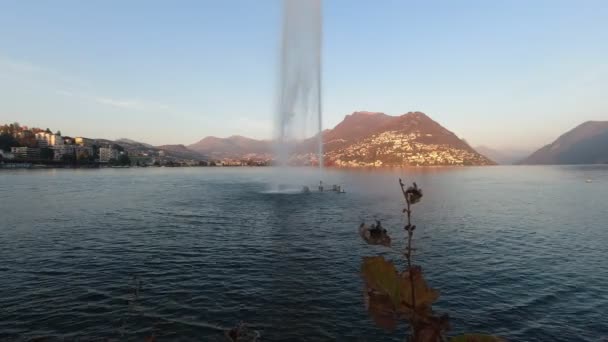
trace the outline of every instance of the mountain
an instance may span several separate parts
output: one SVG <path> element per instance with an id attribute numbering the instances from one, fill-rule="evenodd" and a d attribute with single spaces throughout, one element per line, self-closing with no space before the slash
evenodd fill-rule
<path id="1" fill-rule="evenodd" d="M 334 128 L 322 132 L 324 147 L 324 157 L 326 164 L 340 166 L 381 166 L 424 165 L 492 165 L 494 162 L 478 153 L 463 140 L 421 112 L 411 112 L 396 117 L 376 112 L 355 112 L 347 116 Z M 251 139 L 239 136 L 233 136 L 228 138 L 207 137 L 194 144 L 188 146 L 189 149 L 217 158 L 242 158 L 255 157 L 272 158 L 273 148 L 271 141 Z M 317 141 L 315 137 L 303 140 L 295 150 L 296 160 L 311 160 L 317 149 Z"/>
<path id="2" fill-rule="evenodd" d="M 490 147 L 484 146 L 476 146 L 475 149 L 476 151 L 501 165 L 512 165 L 518 163 L 529 155 L 531 151 L 527 151 L 512 149 L 495 149 Z"/>
<path id="3" fill-rule="evenodd" d="M 115 144 L 120 146 L 132 156 L 149 156 L 147 157 L 159 156 L 159 152 L 163 151 L 165 156 L 169 159 L 182 160 L 206 161 L 208 158 L 204 155 L 198 152 L 187 149 L 184 145 L 170 145 L 156 146 L 124 138 L 113 141 L 106 139 L 94 139 L 98 144 L 109 145 Z"/>
<path id="4" fill-rule="evenodd" d="M 200 153 L 187 148 L 184 145 L 181 144 L 177 145 L 165 145 L 157 146 L 156 149 L 163 151 L 167 154 L 180 159 L 193 160 L 206 160 L 207 158 L 206 156 Z"/>
<path id="5" fill-rule="evenodd" d="M 522 161 L 521 164 L 589 164 L 608 163 L 608 121 L 587 121 L 562 135 L 552 143 L 541 148 Z"/>
<path id="6" fill-rule="evenodd" d="M 353 113 L 350 120 L 348 116 L 340 125 L 348 126 L 348 121 L 358 124 L 361 119 L 369 129 L 353 139 L 344 138 L 345 142 L 339 147 L 327 146 L 325 158 L 326 162 L 331 165 L 344 166 L 389 166 L 422 165 L 426 166 L 437 165 L 493 165 L 494 162 L 478 153 L 464 141 L 422 112 L 411 112 L 398 116 L 389 116 L 379 113 L 373 115 L 357 113 Z M 343 127 L 342 131 L 350 131 Z"/>
<path id="7" fill-rule="evenodd" d="M 141 148 L 155 148 L 152 145 L 141 142 L 136 141 L 131 139 L 123 138 L 121 138 L 115 141 L 115 142 L 120 145 L 125 145 L 125 144 L 133 146 L 138 146 Z"/>
<path id="8" fill-rule="evenodd" d="M 390 122 L 394 117 L 378 112 L 355 112 L 349 115 L 346 115 L 342 122 L 340 122 L 337 126 L 330 130 L 326 130 L 323 135 L 324 148 L 327 152 L 347 145 L 357 141 L 373 133 L 375 133 L 383 126 Z"/>
<path id="9" fill-rule="evenodd" d="M 211 136 L 204 138 L 198 142 L 187 146 L 188 149 L 216 158 L 240 158 L 247 155 L 263 155 L 272 154 L 273 151 L 272 142 L 264 140 L 258 140 L 236 135 L 226 138 L 220 138 Z"/>

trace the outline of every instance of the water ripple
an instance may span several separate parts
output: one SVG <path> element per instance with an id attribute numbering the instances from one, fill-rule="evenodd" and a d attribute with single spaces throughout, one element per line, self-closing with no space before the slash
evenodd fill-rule
<path id="1" fill-rule="evenodd" d="M 53 340 L 141 340 L 153 333 L 167 341 L 224 341 L 221 331 L 243 319 L 262 333 L 265 341 L 402 341 L 404 325 L 398 334 L 385 332 L 373 325 L 363 306 L 359 265 L 362 255 L 382 254 L 397 259 L 399 254 L 361 243 L 355 230 L 361 219 L 381 218 L 396 242 L 403 241 L 400 195 L 396 186 L 396 177 L 419 180 L 425 191 L 423 202 L 415 207 L 417 257 L 431 284 L 442 292 L 436 309 L 450 313 L 455 333 L 466 331 L 494 332 L 514 341 L 597 341 L 608 336 L 608 273 L 604 256 L 608 254 L 608 210 L 604 203 L 608 195 L 608 168 L 471 168 L 442 172 L 400 171 L 396 173 L 328 172 L 326 183 L 345 184 L 348 194 L 285 194 L 268 192 L 274 176 L 271 169 L 149 169 L 85 172 L 73 177 L 75 170 L 52 171 L 52 183 L 45 172 L 0 172 L 0 194 L 19 194 L 1 203 L 4 216 L 0 230 L 0 341 L 20 341 L 44 335 Z M 318 182 L 317 175 L 300 171 L 293 179 L 312 186 Z M 586 178 L 594 178 L 594 187 L 586 187 L 584 197 L 562 196 L 563 192 L 577 194 Z M 100 188 L 91 192 L 91 183 Z"/>

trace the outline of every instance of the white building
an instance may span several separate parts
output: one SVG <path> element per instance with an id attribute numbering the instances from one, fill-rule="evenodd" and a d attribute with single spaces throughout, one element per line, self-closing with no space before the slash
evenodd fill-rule
<path id="1" fill-rule="evenodd" d="M 63 145 L 64 143 L 64 141 L 61 135 L 54 134 L 50 136 L 50 145 L 52 146 Z"/>
<path id="2" fill-rule="evenodd" d="M 93 156 L 93 148 L 84 146 L 72 145 L 58 145 L 53 147 L 54 155 L 54 160 L 58 161 L 62 160 L 63 156 L 67 155 L 74 156 L 74 158 L 79 159 L 81 155 Z"/>
<path id="3" fill-rule="evenodd" d="M 100 163 L 107 163 L 109 160 L 114 159 L 118 159 L 119 155 L 119 151 L 110 147 L 103 147 L 99 149 L 99 159 Z"/>
<path id="4" fill-rule="evenodd" d="M 35 134 L 35 138 L 37 141 L 39 146 L 41 147 L 45 147 L 61 145 L 64 143 L 62 138 L 60 135 L 49 133 L 43 132 L 41 133 L 37 133 Z"/>
<path id="5" fill-rule="evenodd" d="M 36 133 L 35 136 L 35 138 L 37 142 L 39 147 L 47 148 L 49 145 L 47 137 L 48 134 L 46 133 Z"/>
<path id="6" fill-rule="evenodd" d="M 19 159 L 39 159 L 40 157 L 40 148 L 18 147 L 11 147 L 11 152 L 14 156 L 14 158 Z"/>
<path id="7" fill-rule="evenodd" d="M 68 155 L 74 155 L 74 146 L 72 145 L 59 145 L 53 147 L 54 155 L 54 160 L 58 161 L 61 160 L 63 156 Z"/>
<path id="8" fill-rule="evenodd" d="M 61 160 L 64 155 L 74 154 L 73 153 L 73 146 L 69 145 L 64 145 L 62 146 L 57 146 L 53 147 L 54 159 L 55 160 Z"/>

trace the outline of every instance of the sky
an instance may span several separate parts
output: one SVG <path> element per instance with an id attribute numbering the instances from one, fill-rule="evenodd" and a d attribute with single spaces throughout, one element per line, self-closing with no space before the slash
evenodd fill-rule
<path id="1" fill-rule="evenodd" d="M 191 144 L 208 135 L 223 137 L 237 134 L 257 138 L 272 138 L 277 97 L 282 5 L 280 0 L 178 0 L 174 1 L 140 0 L 58 0 L 54 1 L 0 0 L 0 123 L 14 122 L 62 131 L 64 135 L 117 139 L 128 138 L 153 144 Z M 586 120 L 608 120 L 608 1 L 580 0 L 429 1 L 383 0 L 325 0 L 323 6 L 323 126 L 330 129 L 353 111 L 367 110 L 396 115 L 420 110 L 473 145 L 484 145 L 501 149 L 533 149 L 546 144 Z"/>

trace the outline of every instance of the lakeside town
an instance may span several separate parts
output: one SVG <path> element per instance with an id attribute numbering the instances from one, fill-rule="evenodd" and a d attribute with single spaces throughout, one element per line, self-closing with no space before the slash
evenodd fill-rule
<path id="1" fill-rule="evenodd" d="M 167 145 L 155 146 L 127 139 L 112 140 L 62 135 L 60 131 L 55 131 L 13 123 L 0 126 L 0 168 L 19 168 L 78 167 L 87 168 L 110 167 L 184 167 L 207 166 L 273 166 L 272 144 L 242 137 L 216 138 L 204 138 L 198 143 L 187 147 L 183 145 Z M 478 153 L 446 129 L 422 127 L 421 123 L 433 123 L 431 119 L 416 113 L 404 117 L 412 129 L 402 129 L 397 126 L 391 129 L 364 137 L 351 139 L 348 133 L 339 135 L 326 143 L 328 147 L 324 154 L 324 164 L 328 166 L 353 168 L 364 167 L 435 166 L 495 165 L 493 161 Z M 290 156 L 287 164 L 297 166 L 318 165 L 318 155 L 306 144 L 305 148 Z"/>
<path id="2" fill-rule="evenodd" d="M 60 167 L 162 167 L 227 166 L 264 166 L 269 165 L 270 161 L 249 159 L 245 160 L 230 158 L 211 160 L 202 155 L 195 154 L 191 151 L 167 150 L 145 144 L 123 139 L 116 141 L 101 139 L 94 139 L 78 136 L 63 136 L 60 131 L 53 132 L 49 129 L 44 129 L 12 123 L 0 126 L 0 168 Z"/>
<path id="3" fill-rule="evenodd" d="M 420 138 L 432 139 L 433 135 L 429 133 L 412 132 L 386 131 L 367 138 L 343 148 L 328 152 L 327 158 L 335 165 L 341 167 L 373 167 L 407 165 L 412 166 L 426 166 L 451 165 L 455 166 L 474 165 L 494 165 L 492 161 L 474 151 L 439 143 L 421 143 Z"/>

